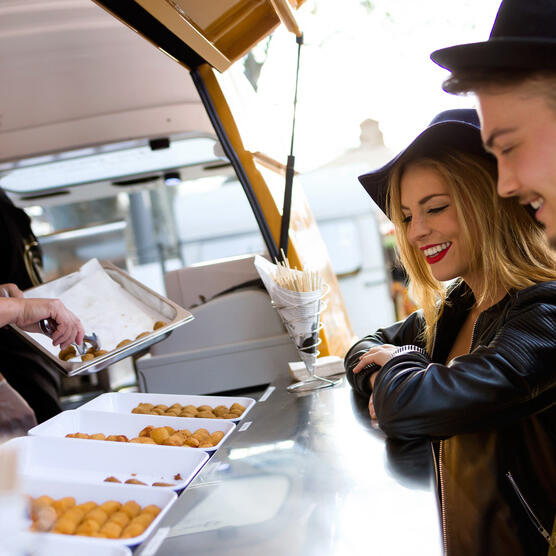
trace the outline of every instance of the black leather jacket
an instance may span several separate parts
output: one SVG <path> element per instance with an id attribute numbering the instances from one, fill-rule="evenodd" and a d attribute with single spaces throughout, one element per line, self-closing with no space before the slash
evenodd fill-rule
<path id="1" fill-rule="evenodd" d="M 428 437 L 433 441 L 446 553 L 450 555 L 525 555 L 547 555 L 550 545 L 556 546 L 556 535 L 553 530 L 556 510 L 556 281 L 536 285 L 510 294 L 480 315 L 475 325 L 470 353 L 457 357 L 445 364 L 430 361 L 445 362 L 452 346 L 474 300 L 470 291 L 463 282 L 452 293 L 437 326 L 437 332 L 431 356 L 413 351 L 394 357 L 381 368 L 375 382 L 373 402 L 380 426 L 389 436 L 399 438 Z M 366 337 L 351 348 L 345 359 L 348 380 L 356 391 L 365 396 L 370 396 L 369 376 L 375 369 L 365 369 L 356 376 L 352 372 L 361 354 L 373 346 L 383 344 L 424 346 L 418 338 L 424 324 L 421 312 L 416 312 L 403 321 Z"/>

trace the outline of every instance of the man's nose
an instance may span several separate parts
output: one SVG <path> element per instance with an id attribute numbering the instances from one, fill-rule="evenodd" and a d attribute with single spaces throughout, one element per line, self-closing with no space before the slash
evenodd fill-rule
<path id="1" fill-rule="evenodd" d="M 498 175 L 497 188 L 498 194 L 502 197 L 511 197 L 519 194 L 520 184 L 513 170 L 508 165 L 500 161 L 498 163 Z"/>

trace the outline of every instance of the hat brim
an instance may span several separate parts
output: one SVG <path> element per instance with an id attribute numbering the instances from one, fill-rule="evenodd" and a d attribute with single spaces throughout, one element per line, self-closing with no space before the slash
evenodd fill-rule
<path id="1" fill-rule="evenodd" d="M 458 121 L 445 121 L 432 125 L 422 132 L 412 143 L 389 162 L 377 170 L 361 175 L 358 179 L 372 199 L 389 218 L 388 201 L 388 188 L 390 176 L 397 164 L 405 164 L 417 158 L 432 156 L 450 150 L 460 151 L 481 156 L 489 160 L 496 160 L 483 147 L 479 128 L 473 125 Z"/>
<path id="2" fill-rule="evenodd" d="M 431 54 L 431 59 L 440 66 L 453 72 L 462 70 L 483 69 L 516 69 L 547 70 L 556 69 L 556 40 L 524 39 L 506 39 L 500 38 L 482 42 L 454 46 L 438 50 Z"/>

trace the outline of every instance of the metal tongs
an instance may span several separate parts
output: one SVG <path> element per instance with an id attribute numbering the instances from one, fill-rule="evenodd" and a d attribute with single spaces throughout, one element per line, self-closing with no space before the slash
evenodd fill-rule
<path id="1" fill-rule="evenodd" d="M 81 345 L 74 343 L 72 343 L 79 355 L 84 355 L 91 347 L 95 352 L 101 348 L 99 337 L 94 332 L 89 335 L 85 335 Z M 44 334 L 51 337 L 56 329 L 56 322 L 49 318 L 39 321 L 39 327 Z"/>

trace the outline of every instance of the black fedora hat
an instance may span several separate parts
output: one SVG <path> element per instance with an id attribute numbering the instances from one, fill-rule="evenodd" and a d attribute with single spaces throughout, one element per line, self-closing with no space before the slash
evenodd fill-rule
<path id="1" fill-rule="evenodd" d="M 503 0 L 499 9 L 488 41 L 459 45 L 438 50 L 431 54 L 431 59 L 439 65 L 453 72 L 480 69 L 556 70 L 556 0 Z"/>
<path id="2" fill-rule="evenodd" d="M 480 125 L 477 113 L 474 109 L 452 109 L 440 113 L 432 120 L 427 128 L 406 148 L 384 166 L 374 171 L 359 176 L 359 180 L 367 192 L 383 212 L 388 216 L 388 184 L 391 173 L 398 164 L 404 164 L 412 160 L 423 157 L 432 156 L 443 152 L 456 150 L 471 154 L 476 154 L 494 162 L 495 158 L 484 150 L 480 132 Z"/>

